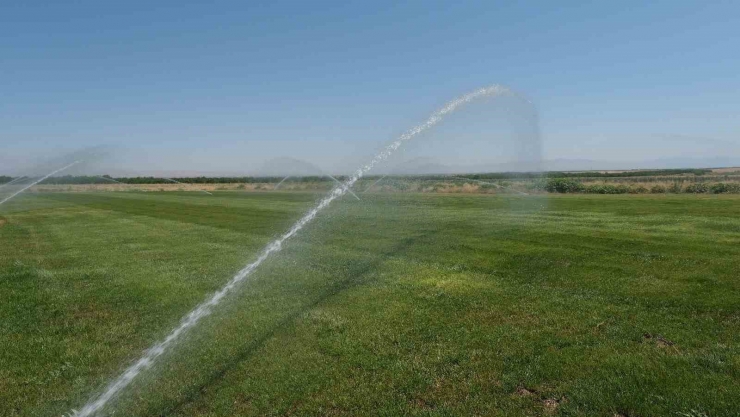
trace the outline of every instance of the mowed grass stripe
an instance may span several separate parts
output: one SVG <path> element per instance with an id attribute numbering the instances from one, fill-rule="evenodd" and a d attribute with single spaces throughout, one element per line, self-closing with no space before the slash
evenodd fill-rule
<path id="1" fill-rule="evenodd" d="M 251 233 L 274 234 L 278 228 L 287 228 L 313 201 L 312 195 L 301 195 L 299 199 L 291 195 L 288 201 L 266 201 L 258 207 L 247 207 L 219 205 L 192 204 L 193 196 L 182 196 L 179 201 L 156 200 L 150 197 L 142 198 L 129 194 L 122 197 L 105 193 L 90 193 L 68 194 L 47 194 L 45 198 L 71 202 L 100 210 L 106 210 L 170 220 L 238 231 L 247 231 Z M 198 201 L 210 196 L 197 197 Z"/>

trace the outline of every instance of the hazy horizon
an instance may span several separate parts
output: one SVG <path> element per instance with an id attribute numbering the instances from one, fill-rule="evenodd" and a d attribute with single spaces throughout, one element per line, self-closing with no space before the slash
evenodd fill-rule
<path id="1" fill-rule="evenodd" d="M 484 165 L 448 165 L 439 160 L 429 159 L 421 161 L 415 159 L 403 161 L 397 166 L 385 167 L 374 171 L 371 175 L 411 175 L 520 172 L 551 171 L 607 171 L 630 170 L 709 168 L 740 168 L 733 157 L 692 158 L 667 158 L 632 162 L 618 161 L 602 161 L 583 159 L 565 159 L 541 160 L 538 169 L 507 163 Z M 204 171 L 188 169 L 148 169 L 136 170 L 108 167 L 98 164 L 84 165 L 66 170 L 55 176 L 74 175 L 110 175 L 114 177 L 128 177 L 147 176 L 171 178 L 184 177 L 237 177 L 252 176 L 259 177 L 302 176 L 350 175 L 355 169 L 337 170 L 326 170 L 306 161 L 289 157 L 269 159 L 260 167 L 242 170 L 220 170 Z M 64 165 L 47 162 L 24 170 L 0 172 L 0 176 L 18 176 L 27 175 L 32 177 L 41 176 Z M 301 166 L 297 169 L 287 161 L 295 161 Z M 266 167 L 277 162 L 278 166 Z"/>

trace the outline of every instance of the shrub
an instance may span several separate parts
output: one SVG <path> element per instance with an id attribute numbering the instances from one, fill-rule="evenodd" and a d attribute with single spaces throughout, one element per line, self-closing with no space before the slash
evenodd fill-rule
<path id="1" fill-rule="evenodd" d="M 618 188 L 611 184 L 595 184 L 587 187 L 585 190 L 587 193 L 598 194 L 617 194 L 619 193 L 617 189 Z"/>
<path id="2" fill-rule="evenodd" d="M 685 193 L 705 193 L 709 191 L 709 188 L 706 183 L 695 183 L 687 186 L 684 190 Z"/>
<path id="3" fill-rule="evenodd" d="M 584 191 L 583 185 L 578 181 L 570 179 L 560 178 L 553 178 L 548 180 L 545 186 L 545 190 L 549 192 L 568 193 Z"/>
<path id="4" fill-rule="evenodd" d="M 710 186 L 709 192 L 716 194 L 729 193 L 740 193 L 740 183 L 717 183 Z"/>
<path id="5" fill-rule="evenodd" d="M 526 188 L 531 191 L 540 191 L 545 190 L 545 189 L 547 185 L 548 181 L 543 179 L 538 179 L 534 181 L 526 184 Z"/>
<path id="6" fill-rule="evenodd" d="M 716 183 L 718 184 L 713 184 L 710 188 L 711 193 L 718 194 L 726 193 L 730 191 L 729 190 L 728 184 L 722 183 Z"/>
<path id="7" fill-rule="evenodd" d="M 715 194 L 730 193 L 740 193 L 740 183 L 715 183 L 710 188 L 710 192 Z"/>
<path id="8" fill-rule="evenodd" d="M 682 191 L 682 184 L 679 182 L 675 182 L 666 190 L 670 193 L 681 193 Z"/>
<path id="9" fill-rule="evenodd" d="M 644 194 L 649 192 L 649 190 L 645 187 L 641 185 L 640 186 L 633 188 L 630 189 L 630 193 L 635 194 Z"/>
<path id="10" fill-rule="evenodd" d="M 666 188 L 664 186 L 660 185 L 654 185 L 650 190 L 651 193 L 656 194 L 664 193 L 666 192 Z"/>

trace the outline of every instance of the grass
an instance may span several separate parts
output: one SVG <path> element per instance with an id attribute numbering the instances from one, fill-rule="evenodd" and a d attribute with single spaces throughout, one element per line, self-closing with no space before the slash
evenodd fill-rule
<path id="1" fill-rule="evenodd" d="M 415 194 L 365 194 L 362 202 L 344 198 L 288 245 L 169 355 L 127 390 L 108 411 L 127 416 L 333 415 L 483 415 L 736 416 L 740 383 L 740 199 L 736 196 L 647 195 L 643 196 L 557 195 L 546 197 Z M 313 204 L 318 195 L 305 193 L 143 193 L 44 193 L 22 196 L 2 208 L 0 234 L 0 415 L 59 415 L 80 406 L 177 323 L 183 315 L 222 284 Z"/>

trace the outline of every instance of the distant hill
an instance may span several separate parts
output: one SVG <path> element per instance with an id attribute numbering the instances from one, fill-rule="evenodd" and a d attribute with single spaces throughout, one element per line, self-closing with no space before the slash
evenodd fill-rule
<path id="1" fill-rule="evenodd" d="M 504 172 L 559 171 L 596 171 L 646 169 L 712 168 L 740 166 L 740 158 L 725 157 L 699 158 L 686 157 L 682 158 L 666 158 L 634 162 L 606 161 L 583 159 L 560 159 L 544 160 L 540 162 L 519 162 L 465 165 L 452 166 L 428 159 L 407 161 L 391 169 L 383 170 L 383 174 L 389 173 L 401 175 L 446 174 Z"/>

